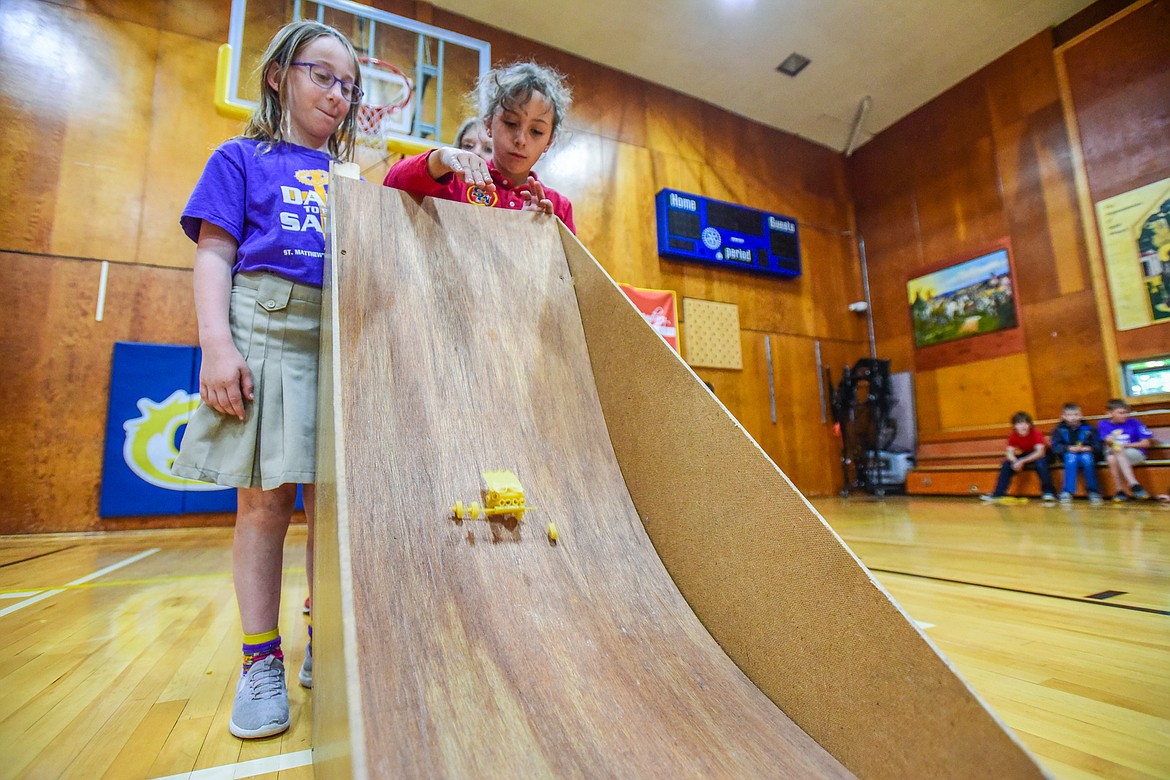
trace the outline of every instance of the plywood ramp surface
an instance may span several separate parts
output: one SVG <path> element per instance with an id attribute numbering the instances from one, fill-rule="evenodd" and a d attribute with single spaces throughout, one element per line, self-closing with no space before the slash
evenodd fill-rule
<path id="1" fill-rule="evenodd" d="M 531 214 L 411 198 L 399 192 L 335 177 L 330 193 L 332 270 L 327 282 L 332 317 L 324 336 L 315 633 L 314 743 L 321 777 L 850 777 L 850 772 L 822 746 L 854 736 L 849 719 L 834 715 L 815 740 L 730 659 L 684 598 L 642 524 L 627 478 L 653 474 L 656 463 L 620 464 L 613 445 L 643 431 L 613 432 L 597 388 L 611 395 L 605 405 L 643 404 L 644 398 L 616 398 L 606 371 L 645 373 L 666 347 L 658 340 L 637 347 L 658 355 L 647 363 L 638 352 L 609 368 L 591 362 L 584 323 L 623 298 L 582 248 L 552 220 Z M 712 497 L 749 489 L 776 490 L 807 514 L 760 533 L 787 541 L 784 557 L 829 556 L 812 567 L 814 575 L 853 577 L 845 589 L 826 582 L 827 598 L 816 598 L 817 580 L 805 588 L 791 607 L 818 614 L 790 614 L 792 639 L 818 648 L 819 619 L 859 646 L 911 639 L 948 675 L 946 667 L 770 463 L 773 473 L 739 486 L 735 473 L 713 472 Z M 749 654 L 808 696 L 838 700 L 857 688 L 836 656 L 825 669 L 806 654 L 788 658 L 781 636 L 753 640 Z M 481 469 L 515 469 L 532 507 L 520 525 L 451 518 L 454 501 L 480 500 Z M 905 752 L 902 730 L 925 727 L 902 719 L 894 732 L 875 723 L 878 760 Z M 898 697 L 924 682 L 904 676 L 916 668 L 902 663 L 882 691 L 891 714 L 902 713 Z M 972 697 L 993 752 L 1012 742 Z M 1006 776 L 1040 775 L 1026 755 L 1014 762 L 985 764 Z M 787 597 L 761 581 L 748 598 L 771 592 L 773 615 L 788 614 Z M 693 420 L 700 432 L 722 408 L 709 396 L 698 396 L 708 413 Z M 656 525 L 670 525 L 666 511 L 694 514 L 693 506 L 655 505 Z M 722 572 L 710 585 L 717 590 L 744 586 L 736 572 Z M 879 612 L 832 599 L 878 597 Z M 773 616 L 755 624 L 750 613 L 744 630 L 777 630 Z M 706 542 L 716 548 L 726 540 L 720 527 L 709 526 Z M 646 326 L 616 310 L 617 330 Z M 554 546 L 545 535 L 547 524 L 555 521 L 561 538 Z M 688 370 L 671 355 L 666 377 Z M 886 776 L 907 776 L 902 760 Z M 689 538 L 699 517 L 680 525 Z M 813 529 L 806 553 L 801 525 Z"/>

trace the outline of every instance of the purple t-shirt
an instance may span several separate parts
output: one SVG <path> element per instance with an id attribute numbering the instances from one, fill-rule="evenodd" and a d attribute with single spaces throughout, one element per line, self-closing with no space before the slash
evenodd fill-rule
<path id="1" fill-rule="evenodd" d="M 232 272 L 269 272 L 299 283 L 320 287 L 322 283 L 324 250 L 324 218 L 330 158 L 326 153 L 287 143 L 274 144 L 262 153 L 260 141 L 233 137 L 213 152 L 183 212 L 180 223 L 187 236 L 197 242 L 203 219 L 223 228 L 240 244 Z"/>
<path id="2" fill-rule="evenodd" d="M 1115 431 L 1121 430 L 1115 437 L 1115 441 L 1123 446 L 1130 446 L 1135 442 L 1152 438 L 1152 432 L 1140 421 L 1129 417 L 1123 424 L 1119 425 L 1107 419 L 1102 420 L 1098 422 L 1099 435 L 1103 443 L 1109 435 Z"/>

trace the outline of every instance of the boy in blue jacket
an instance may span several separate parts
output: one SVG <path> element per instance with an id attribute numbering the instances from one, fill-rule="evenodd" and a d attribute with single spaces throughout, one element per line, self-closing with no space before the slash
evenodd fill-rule
<path id="1" fill-rule="evenodd" d="M 1102 497 L 1096 475 L 1096 463 L 1101 457 L 1101 444 L 1099 436 L 1093 426 L 1083 421 L 1081 409 L 1076 403 L 1065 403 L 1062 409 L 1061 422 L 1051 434 L 1051 447 L 1054 457 L 1064 465 L 1064 483 L 1059 498 L 1062 503 L 1070 503 L 1076 488 L 1078 470 L 1082 470 L 1090 502 L 1094 504 L 1102 504 Z"/>

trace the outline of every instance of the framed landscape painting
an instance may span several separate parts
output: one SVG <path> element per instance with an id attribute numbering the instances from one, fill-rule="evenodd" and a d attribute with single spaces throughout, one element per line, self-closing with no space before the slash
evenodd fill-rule
<path id="1" fill-rule="evenodd" d="M 916 347 L 920 348 L 1017 327 L 1018 315 L 1012 275 L 1010 246 L 1004 241 L 975 257 L 947 265 L 907 281 L 909 304 Z"/>

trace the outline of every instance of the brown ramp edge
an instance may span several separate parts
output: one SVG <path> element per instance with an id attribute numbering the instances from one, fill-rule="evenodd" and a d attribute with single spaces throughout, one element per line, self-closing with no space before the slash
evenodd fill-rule
<path id="1" fill-rule="evenodd" d="M 318 777 L 850 777 L 1043 777 L 1039 768 L 910 623 L 795 489 L 633 309 L 593 259 L 559 223 L 539 215 L 412 198 L 398 191 L 333 177 L 321 377 L 313 705 L 314 760 Z M 520 524 L 452 519 L 451 504 L 480 499 L 481 469 L 513 468 L 532 508 Z M 547 523 L 556 522 L 560 541 L 547 540 Z"/>

